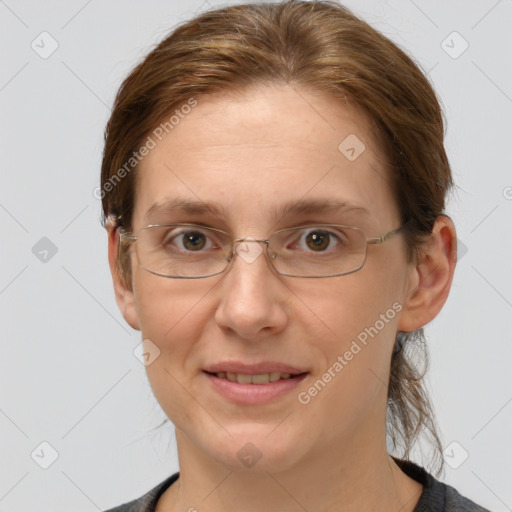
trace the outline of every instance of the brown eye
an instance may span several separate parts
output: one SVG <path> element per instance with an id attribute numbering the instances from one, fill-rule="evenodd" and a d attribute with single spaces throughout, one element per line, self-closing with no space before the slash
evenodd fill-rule
<path id="1" fill-rule="evenodd" d="M 312 249 L 314 251 L 322 251 L 326 249 L 329 245 L 331 240 L 331 234 L 327 232 L 323 231 L 312 231 L 306 235 L 305 241 L 308 248 Z"/>
<path id="2" fill-rule="evenodd" d="M 189 231 L 178 235 L 182 237 L 181 240 L 184 248 L 191 251 L 196 251 L 202 249 L 206 244 L 206 237 L 203 233 L 195 231 Z"/>

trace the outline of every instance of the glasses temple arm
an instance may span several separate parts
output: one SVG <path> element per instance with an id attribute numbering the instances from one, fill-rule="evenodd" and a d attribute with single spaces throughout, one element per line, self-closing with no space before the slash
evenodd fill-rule
<path id="1" fill-rule="evenodd" d="M 366 240 L 368 244 L 379 244 L 384 242 L 385 241 L 390 239 L 394 235 L 404 228 L 408 223 L 410 221 L 407 221 L 399 227 L 385 234 L 380 237 L 373 238 L 369 238 Z"/>

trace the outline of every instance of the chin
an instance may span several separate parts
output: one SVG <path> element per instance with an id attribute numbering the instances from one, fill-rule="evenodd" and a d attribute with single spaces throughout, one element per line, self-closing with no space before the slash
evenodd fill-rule
<path id="1" fill-rule="evenodd" d="M 278 473 L 288 470 L 297 463 L 304 453 L 305 445 L 298 435 L 296 439 L 291 433 L 279 435 L 277 430 L 269 435 L 270 431 L 266 425 L 256 425 L 251 428 L 248 424 L 238 427 L 236 433 L 232 432 L 233 438 L 226 436 L 221 440 L 211 442 L 213 438 L 209 437 L 204 447 L 208 452 L 210 457 L 230 471 L 234 472 L 271 473 Z"/>

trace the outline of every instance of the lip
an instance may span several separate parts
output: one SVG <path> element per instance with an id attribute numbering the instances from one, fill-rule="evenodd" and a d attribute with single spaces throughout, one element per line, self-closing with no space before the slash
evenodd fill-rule
<path id="1" fill-rule="evenodd" d="M 237 382 L 232 382 L 223 378 L 219 378 L 214 374 L 203 371 L 203 375 L 207 378 L 215 391 L 230 401 L 240 405 L 254 405 L 270 403 L 292 392 L 309 374 L 309 372 L 302 373 L 293 377 L 263 384 L 241 384 Z M 259 372 L 263 374 L 268 372 Z"/>
<path id="2" fill-rule="evenodd" d="M 203 371 L 210 373 L 228 372 L 233 373 L 238 373 L 250 375 L 255 375 L 274 372 L 289 373 L 293 375 L 297 375 L 308 372 L 308 370 L 304 368 L 291 366 L 284 363 L 267 361 L 253 364 L 231 361 L 227 361 L 210 365 L 203 368 Z"/>

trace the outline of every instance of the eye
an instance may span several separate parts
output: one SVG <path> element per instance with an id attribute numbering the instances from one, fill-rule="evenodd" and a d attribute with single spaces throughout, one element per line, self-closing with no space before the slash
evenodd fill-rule
<path id="1" fill-rule="evenodd" d="M 307 231 L 302 234 L 299 239 L 298 245 L 300 249 L 305 249 L 312 252 L 326 252 L 327 250 L 336 248 L 339 249 L 346 245 L 348 245 L 349 241 L 348 237 L 346 236 L 340 231 L 336 233 L 322 229 L 316 228 Z"/>
<path id="2" fill-rule="evenodd" d="M 206 232 L 196 229 L 174 229 L 166 235 L 162 243 L 166 248 L 170 245 L 175 245 L 180 250 L 184 252 L 199 252 L 203 249 L 208 249 L 218 247 L 209 238 Z"/>

